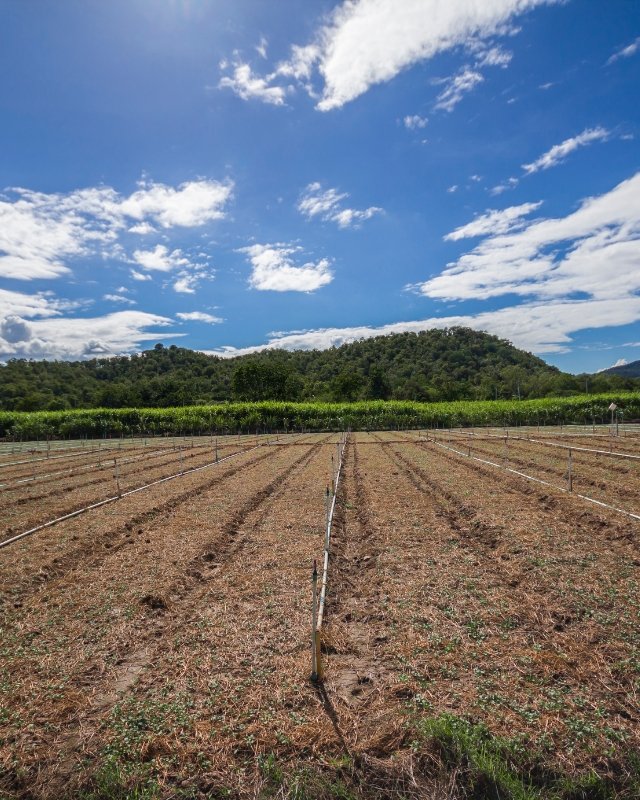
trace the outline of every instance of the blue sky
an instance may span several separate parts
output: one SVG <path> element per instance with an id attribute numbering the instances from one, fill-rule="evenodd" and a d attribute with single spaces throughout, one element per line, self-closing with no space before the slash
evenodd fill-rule
<path id="1" fill-rule="evenodd" d="M 640 358 L 640 3 L 635 0 L 463 0 L 352 0 L 348 2 L 281 0 L 0 0 L 0 358 L 80 358 L 133 352 L 160 342 L 231 355 L 265 347 L 329 347 L 367 335 L 461 324 L 495 333 L 571 372 L 589 371 Z"/>

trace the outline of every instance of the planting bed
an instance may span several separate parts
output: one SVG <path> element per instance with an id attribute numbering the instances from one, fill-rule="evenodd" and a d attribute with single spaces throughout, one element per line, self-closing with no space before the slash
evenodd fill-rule
<path id="1" fill-rule="evenodd" d="M 223 449 L 234 458 L 155 486 L 40 531 L 0 550 L 0 615 L 2 634 L 0 697 L 0 797 L 24 800 L 59 798 L 333 798 L 489 797 L 520 798 L 637 797 L 638 791 L 640 636 L 640 522 L 468 457 L 467 438 L 475 456 L 500 463 L 504 441 L 482 436 L 441 439 L 464 456 L 413 433 L 351 433 L 345 450 L 332 533 L 327 605 L 321 634 L 325 680 L 311 684 L 311 562 L 323 554 L 326 490 L 337 462 L 338 433 L 244 442 Z M 113 489 L 112 471 L 85 462 L 86 470 L 16 490 L 12 503 L 2 497 L 2 529 L 16 528 L 16 507 L 27 520 L 45 520 Z M 640 513 L 637 463 L 583 453 L 575 462 L 577 490 Z M 509 443 L 509 465 L 563 487 L 564 451 L 518 439 Z M 155 455 L 131 449 L 123 458 L 138 458 L 120 472 L 123 485 L 139 485 L 176 472 L 175 450 Z M 212 460 L 207 437 L 183 454 L 185 469 Z M 624 451 L 640 454 L 628 438 Z"/>

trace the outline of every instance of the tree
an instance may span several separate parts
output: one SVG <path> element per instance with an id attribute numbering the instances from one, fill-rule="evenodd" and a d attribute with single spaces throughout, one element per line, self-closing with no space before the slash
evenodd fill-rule
<path id="1" fill-rule="evenodd" d="M 362 378 L 359 373 L 353 372 L 341 371 L 331 382 L 331 394 L 334 400 L 339 401 L 352 401 L 356 400 L 362 386 Z"/>
<path id="2" fill-rule="evenodd" d="M 290 380 L 290 371 L 285 365 L 253 359 L 242 363 L 236 369 L 232 378 L 232 389 L 234 397 L 240 400 L 250 401 L 273 400 L 287 400 L 287 387 L 294 388 Z"/>
<path id="3" fill-rule="evenodd" d="M 369 369 L 368 384 L 366 394 L 367 399 L 375 399 L 386 400 L 390 398 L 392 390 L 389 382 L 382 368 L 376 366 Z"/>

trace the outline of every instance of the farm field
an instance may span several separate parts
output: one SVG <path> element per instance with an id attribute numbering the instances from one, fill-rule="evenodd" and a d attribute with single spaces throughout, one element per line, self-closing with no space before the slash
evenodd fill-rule
<path id="1" fill-rule="evenodd" d="M 350 433 L 339 461 L 339 433 L 132 441 L 123 446 L 71 443 L 46 453 L 36 447 L 0 450 L 0 660 L 0 797 L 12 800 L 74 798 L 502 798 L 635 798 L 640 792 L 638 685 L 640 677 L 640 435 L 630 427 L 622 437 L 586 426 L 583 430 L 491 429 Z M 339 462 L 341 466 L 332 528 L 325 614 L 321 632 L 324 681 L 311 683 L 311 564 L 323 561 L 327 492 Z M 24 532 L 106 500 L 110 501 L 11 542 Z"/>

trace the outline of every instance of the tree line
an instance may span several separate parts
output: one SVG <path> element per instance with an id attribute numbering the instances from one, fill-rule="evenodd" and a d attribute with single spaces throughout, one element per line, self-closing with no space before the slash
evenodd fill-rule
<path id="1" fill-rule="evenodd" d="M 577 394 L 640 389 L 640 380 L 615 374 L 571 375 L 497 337 L 463 327 L 376 337 L 324 350 L 298 351 L 269 350 L 235 358 L 222 358 L 175 346 L 156 345 L 153 349 L 132 355 L 75 362 L 13 359 L 0 367 L 0 409 L 23 411 L 58 410 L 89 408 L 157 408 L 206 404 L 235 400 L 257 401 L 268 400 L 336 402 L 351 402 L 359 400 L 402 400 L 426 402 L 469 400 L 505 400 L 571 396 Z"/>

